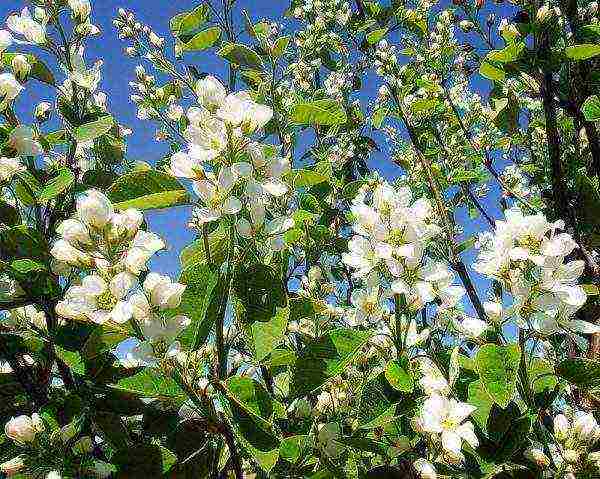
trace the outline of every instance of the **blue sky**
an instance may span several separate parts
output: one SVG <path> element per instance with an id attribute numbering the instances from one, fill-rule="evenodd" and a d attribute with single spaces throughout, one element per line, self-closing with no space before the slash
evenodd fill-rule
<path id="1" fill-rule="evenodd" d="M 135 117 L 136 110 L 129 98 L 131 92 L 127 83 L 133 78 L 133 71 L 139 60 L 127 58 L 122 52 L 124 45 L 118 38 L 111 22 L 120 6 L 132 11 L 141 22 L 149 25 L 160 35 L 171 41 L 168 29 L 169 19 L 178 13 L 191 9 L 199 4 L 199 0 L 94 0 L 93 5 L 93 20 L 102 30 L 102 36 L 91 41 L 87 51 L 88 63 L 100 58 L 104 59 L 103 80 L 100 89 L 108 94 L 110 111 L 115 115 L 119 122 L 132 128 L 134 132 L 128 141 L 128 156 L 132 159 L 153 163 L 160 159 L 168 149 L 166 144 L 157 143 L 154 139 L 154 128 L 146 122 L 142 122 Z M 151 229 L 165 237 L 169 245 L 169 250 L 160 254 L 152 265 L 152 269 L 165 273 L 176 274 L 179 268 L 178 255 L 180 250 L 194 238 L 194 232 L 185 227 L 190 213 L 188 208 L 176 208 L 159 212 L 150 213 L 148 217 Z M 284 21 L 282 16 L 290 0 L 238 0 L 236 10 L 246 9 L 254 21 L 266 18 Z M 212 54 L 194 54 L 186 56 L 186 62 L 195 65 L 200 70 L 224 77 L 225 63 Z M 27 115 L 26 107 L 33 102 L 53 98 L 51 92 L 33 81 L 16 109 Z M 373 154 L 370 165 L 391 179 L 401 173 L 389 160 L 384 143 L 381 152 Z M 24 4 L 23 0 L 5 0 L 0 3 L 0 19 L 4 20 L 9 14 L 20 9 Z M 465 225 L 465 231 L 469 234 L 487 225 L 483 220 L 465 220 L 465 212 L 459 212 L 459 218 Z M 368 94 L 360 99 L 374 98 L 379 82 L 370 77 L 364 84 Z M 488 88 L 485 82 L 475 79 L 475 89 L 485 92 Z M 493 216 L 500 217 L 495 201 L 487 203 Z M 472 260 L 473 254 L 469 253 L 465 259 L 468 265 Z M 235 20 L 241 25 L 241 17 Z M 498 195 L 495 189 L 493 196 Z"/>

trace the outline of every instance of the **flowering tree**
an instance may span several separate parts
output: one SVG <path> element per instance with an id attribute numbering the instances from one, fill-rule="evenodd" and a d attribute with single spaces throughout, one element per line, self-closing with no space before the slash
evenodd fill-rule
<path id="1" fill-rule="evenodd" d="M 155 126 L 157 141 L 169 144 L 170 152 L 152 165 L 126 159 L 126 128 L 110 112 L 110 98 L 100 91 L 102 62 L 85 61 L 85 45 L 99 35 L 89 0 L 32 0 L 29 7 L 8 17 L 0 34 L 0 344 L 3 434 L 0 469 L 9 477 L 57 479 L 81 477 L 164 478 L 588 478 L 600 471 L 600 428 L 596 419 L 600 387 L 599 262 L 600 160 L 598 74 L 600 31 L 596 1 L 514 2 L 499 22 L 496 6 L 459 0 L 441 6 L 430 1 L 292 0 L 283 26 L 242 11 L 233 0 L 205 1 L 169 20 L 172 38 L 164 39 L 123 9 L 113 21 L 127 55 L 140 59 L 130 84 L 138 118 Z M 196 239 L 181 251 L 177 280 L 149 270 L 150 260 L 167 247 L 166 239 L 148 229 L 144 211 L 186 206 Z M 55 97 L 28 109 L 26 97 L 39 81 L 48 85 Z M 202 70 L 201 56 L 220 58 L 228 70 L 226 79 Z M 371 161 L 376 155 L 389 174 L 378 174 Z"/>

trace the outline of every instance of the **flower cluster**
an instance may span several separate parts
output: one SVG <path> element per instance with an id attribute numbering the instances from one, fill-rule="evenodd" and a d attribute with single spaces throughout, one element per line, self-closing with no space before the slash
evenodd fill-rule
<path id="1" fill-rule="evenodd" d="M 165 247 L 164 241 L 155 234 L 139 229 L 143 221 L 143 213 L 134 209 L 128 209 L 122 212 L 116 211 L 110 200 L 98 190 L 89 190 L 77 199 L 75 216 L 62 222 L 56 230 L 61 237 L 54 244 L 50 252 L 56 260 L 69 266 L 90 272 L 79 284 L 73 285 L 66 291 L 64 300 L 59 303 L 56 308 L 59 315 L 67 319 L 91 321 L 100 324 L 110 321 L 117 323 L 127 322 L 132 316 L 132 309 L 126 298 L 136 284 L 138 275 L 146 270 L 146 263 L 158 251 Z"/>
<path id="2" fill-rule="evenodd" d="M 290 169 L 289 159 L 277 155 L 275 147 L 252 141 L 251 136 L 271 120 L 273 112 L 269 107 L 255 102 L 247 92 L 227 93 L 221 82 L 214 77 L 209 76 L 197 82 L 196 90 L 199 106 L 191 107 L 187 113 L 188 126 L 183 134 L 188 143 L 187 152 L 179 152 L 173 155 L 170 162 L 169 172 L 175 176 L 193 180 L 193 188 L 201 200 L 201 205 L 194 209 L 191 226 L 200 227 L 204 224 L 215 221 L 226 215 L 238 215 L 237 230 L 242 237 L 265 239 L 269 247 L 279 251 L 283 246 L 283 234 L 294 225 L 292 219 L 277 212 L 286 210 L 286 202 L 283 198 L 289 190 L 284 176 Z M 267 209 L 275 204 L 279 208 Z"/>
<path id="3" fill-rule="evenodd" d="M 526 215 L 517 206 L 505 211 L 505 220 L 496 222 L 495 234 L 482 234 L 479 241 L 480 250 L 474 269 L 484 275 L 496 280 L 512 294 L 513 300 L 512 310 L 517 317 L 521 326 L 548 335 L 563 331 L 577 332 L 587 334 L 600 332 L 600 328 L 588 322 L 572 318 L 576 311 L 584 305 L 587 299 L 586 291 L 578 282 L 584 270 L 584 262 L 580 260 L 566 260 L 577 246 L 570 234 L 558 232 L 564 228 L 564 221 L 550 223 L 542 214 Z"/>
<path id="4" fill-rule="evenodd" d="M 61 479 L 70 468 L 77 469 L 77 477 L 81 474 L 102 478 L 108 477 L 109 473 L 106 469 L 106 463 L 99 461 L 90 461 L 88 457 L 94 446 L 92 438 L 81 434 L 79 425 L 75 422 L 69 423 L 62 427 L 58 427 L 53 423 L 48 423 L 39 413 L 34 413 L 30 416 L 24 415 L 11 418 L 5 425 L 5 436 L 13 441 L 20 454 L 0 464 L 0 471 L 8 477 L 32 477 L 50 479 Z M 40 476 L 40 470 L 45 472 Z M 42 469 L 37 465 L 43 464 Z"/>
<path id="5" fill-rule="evenodd" d="M 444 262 L 436 261 L 425 253 L 433 238 L 440 234 L 441 229 L 436 223 L 433 209 L 429 201 L 424 198 L 413 201 L 412 194 L 409 188 L 396 189 L 382 181 L 373 189 L 365 187 L 354 200 L 351 209 L 354 218 L 353 229 L 355 234 L 349 242 L 349 253 L 343 255 L 342 261 L 351 268 L 355 277 L 388 286 L 393 294 L 404 296 L 409 308 L 416 311 L 422 308 L 427 304 L 436 301 L 442 309 L 456 306 L 464 294 L 464 288 L 453 284 L 454 274 Z"/>
<path id="6" fill-rule="evenodd" d="M 571 420 L 564 414 L 559 414 L 554 417 L 553 424 L 555 442 L 548 444 L 546 449 L 540 442 L 533 442 L 526 452 L 525 456 L 544 470 L 553 462 L 563 476 L 559 477 L 576 477 L 572 475 L 588 473 L 594 475 L 600 470 L 600 451 L 592 451 L 600 438 L 600 427 L 592 414 L 578 411 L 570 415 Z"/>

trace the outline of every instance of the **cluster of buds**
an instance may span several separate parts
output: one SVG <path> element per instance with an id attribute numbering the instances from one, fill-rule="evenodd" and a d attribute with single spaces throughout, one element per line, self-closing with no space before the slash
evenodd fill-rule
<path id="1" fill-rule="evenodd" d="M 305 21 L 309 21 L 321 27 L 337 23 L 342 26 L 346 25 L 350 19 L 352 12 L 349 2 L 345 0 L 305 0 L 302 4 L 295 7 L 292 12 L 293 16 L 298 19 Z"/>
<path id="2" fill-rule="evenodd" d="M 130 40 L 131 44 L 125 49 L 126 55 L 134 57 L 143 54 L 148 55 L 150 59 L 155 58 L 162 57 L 162 50 L 165 42 L 164 38 L 160 37 L 148 26 L 137 21 L 133 13 L 120 8 L 118 12 L 117 18 L 113 20 L 113 25 L 117 28 L 118 32 L 119 38 L 123 40 Z"/>
<path id="3" fill-rule="evenodd" d="M 394 45 L 390 45 L 387 40 L 383 39 L 377 45 L 375 53 L 375 60 L 374 65 L 378 75 L 385 78 L 394 76 L 397 70 L 398 60 L 396 54 L 396 48 Z"/>
<path id="4" fill-rule="evenodd" d="M 349 382 L 338 376 L 329 381 L 325 388 L 317 397 L 317 403 L 315 407 L 315 413 L 320 414 L 326 414 L 338 411 L 349 403 L 351 390 Z"/>

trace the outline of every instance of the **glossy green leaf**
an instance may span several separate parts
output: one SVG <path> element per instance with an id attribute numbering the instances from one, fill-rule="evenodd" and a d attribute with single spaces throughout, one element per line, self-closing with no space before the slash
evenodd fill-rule
<path id="1" fill-rule="evenodd" d="M 600 45 L 596 44 L 581 44 L 579 45 L 570 46 L 565 49 L 565 53 L 568 58 L 575 60 L 585 60 L 597 56 L 600 52 Z"/>
<path id="2" fill-rule="evenodd" d="M 199 32 L 193 36 L 190 40 L 183 44 L 183 50 L 188 52 L 195 51 L 201 51 L 209 48 L 215 45 L 219 41 L 222 32 L 220 27 L 215 26 Z"/>
<path id="3" fill-rule="evenodd" d="M 586 99 L 582 106 L 582 112 L 584 116 L 587 121 L 596 121 L 600 120 L 600 98 L 596 95 L 592 95 Z"/>
<path id="4" fill-rule="evenodd" d="M 484 77 L 490 80 L 495 81 L 502 81 L 506 78 L 506 73 L 501 69 L 497 67 L 486 61 L 483 61 L 478 72 Z"/>
<path id="5" fill-rule="evenodd" d="M 258 70 L 263 70 L 263 63 L 259 55 L 252 49 L 242 44 L 227 43 L 218 51 L 218 55 L 233 63 L 242 67 Z"/>
<path id="6" fill-rule="evenodd" d="M 346 123 L 347 119 L 347 115 L 345 110 L 341 104 L 335 100 L 329 99 L 323 99 L 310 102 L 296 104 L 292 106 L 290 113 L 290 118 L 291 122 L 300 125 L 308 125 L 327 126 L 340 125 Z"/>
<path id="7" fill-rule="evenodd" d="M 179 308 L 175 313 L 187 316 L 191 322 L 190 326 L 183 332 L 179 339 L 186 346 L 195 350 L 204 344 L 210 333 L 216 317 L 216 309 L 218 308 L 220 287 L 226 287 L 220 284 L 220 275 L 208 265 L 200 263 L 195 263 L 184 269 L 178 281 L 186 286 Z"/>
<path id="8" fill-rule="evenodd" d="M 387 365 L 385 371 L 385 376 L 390 385 L 399 391 L 409 393 L 413 391 L 414 387 L 414 375 L 408 359 L 404 356 L 396 360 L 390 361 Z"/>
<path id="9" fill-rule="evenodd" d="M 486 344 L 479 349 L 475 358 L 477 371 L 478 371 L 482 385 L 485 390 L 499 406 L 506 407 L 513 398 L 515 389 L 521 353 L 519 346 L 515 344 L 503 346 L 492 344 Z"/>
<path id="10" fill-rule="evenodd" d="M 68 190 L 75 181 L 75 175 L 69 168 L 61 167 L 58 172 L 58 175 L 47 182 L 37 196 L 39 202 L 44 203 L 57 197 L 61 194 Z"/>
<path id="11" fill-rule="evenodd" d="M 110 131 L 113 127 L 115 123 L 113 117 L 109 115 L 105 115 L 99 119 L 78 127 L 73 130 L 73 136 L 78 143 L 85 143 L 90 142 L 99 138 Z"/>
<path id="12" fill-rule="evenodd" d="M 556 366 L 556 374 L 581 389 L 590 389 L 595 390 L 600 388 L 600 361 L 593 360 L 587 358 L 581 357 L 579 358 L 565 359 Z"/>
<path id="13" fill-rule="evenodd" d="M 339 374 L 354 360 L 371 336 L 371 332 L 350 329 L 340 328 L 331 331 L 309 343 L 299 355 L 292 374 L 291 391 L 291 396 L 295 398 L 303 396 L 318 389 L 329 379 Z"/>
<path id="14" fill-rule="evenodd" d="M 143 210 L 165 208 L 189 203 L 190 197 L 187 191 L 178 180 L 165 173 L 155 170 L 144 170 L 132 172 L 118 178 L 107 191 L 108 196 L 118 209 L 136 208 Z"/>

